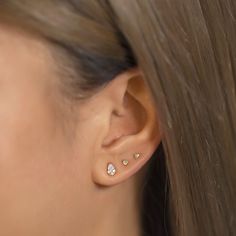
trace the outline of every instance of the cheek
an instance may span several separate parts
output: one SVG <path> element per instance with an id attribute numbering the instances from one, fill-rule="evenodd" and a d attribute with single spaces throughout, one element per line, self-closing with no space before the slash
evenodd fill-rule
<path id="1" fill-rule="evenodd" d="M 53 138 L 57 138 L 56 129 L 55 117 L 49 107 L 52 107 L 43 98 L 43 96 L 31 94 L 27 89 L 18 91 L 13 89 L 8 95 L 3 97 L 0 102 L 0 128 L 1 132 L 0 141 L 0 168 L 6 169 L 3 166 L 10 168 L 32 164 L 31 161 L 35 159 L 42 160 L 46 158 L 41 153 L 45 154 L 53 149 L 52 145 Z"/>
<path id="2" fill-rule="evenodd" d="M 18 226 L 22 227 L 27 221 L 27 227 L 35 227 L 35 222 L 42 221 L 46 221 L 54 214 L 55 221 L 62 214 L 57 212 L 59 208 L 66 216 L 67 202 L 78 202 L 78 196 L 84 197 L 77 191 L 76 184 L 82 186 L 87 184 L 87 180 L 84 166 L 86 165 L 79 156 L 87 154 L 82 149 L 80 154 L 73 151 L 73 145 L 68 143 L 63 133 L 62 122 L 58 121 L 58 110 L 46 99 L 28 92 L 26 97 L 22 94 L 16 94 L 12 97 L 9 96 L 7 100 L 0 102 L 0 128 L 1 132 L 0 141 L 0 205 L 1 212 L 0 217 L 0 227 L 2 231 L 5 226 L 8 230 L 15 220 Z M 74 209 L 70 209 L 72 213 Z"/>

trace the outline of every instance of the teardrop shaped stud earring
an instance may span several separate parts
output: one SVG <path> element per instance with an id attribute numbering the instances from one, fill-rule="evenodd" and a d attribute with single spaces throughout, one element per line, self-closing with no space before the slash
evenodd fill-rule
<path id="1" fill-rule="evenodd" d="M 116 174 L 116 168 L 112 163 L 108 163 L 107 168 L 107 173 L 108 175 L 113 176 Z"/>

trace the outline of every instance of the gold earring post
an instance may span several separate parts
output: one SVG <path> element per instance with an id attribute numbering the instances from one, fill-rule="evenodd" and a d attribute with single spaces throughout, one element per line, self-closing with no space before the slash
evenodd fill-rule
<path id="1" fill-rule="evenodd" d="M 139 153 L 135 153 L 133 156 L 135 160 L 140 159 L 138 158 L 142 155 Z"/>
<path id="2" fill-rule="evenodd" d="M 127 160 L 123 160 L 122 163 L 125 167 L 126 166 L 129 164 L 129 161 Z"/>

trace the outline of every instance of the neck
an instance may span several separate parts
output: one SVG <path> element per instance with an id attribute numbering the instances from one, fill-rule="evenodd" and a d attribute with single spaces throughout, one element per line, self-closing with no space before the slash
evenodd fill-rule
<path id="1" fill-rule="evenodd" d="M 136 236 L 142 236 L 140 213 L 140 187 L 136 177 L 136 179 L 133 178 L 121 184 L 108 189 L 102 190 L 107 192 L 106 196 L 101 204 L 100 212 L 102 212 L 100 217 L 96 217 L 94 226 L 92 234 L 85 234 L 83 235 L 100 236 Z"/>

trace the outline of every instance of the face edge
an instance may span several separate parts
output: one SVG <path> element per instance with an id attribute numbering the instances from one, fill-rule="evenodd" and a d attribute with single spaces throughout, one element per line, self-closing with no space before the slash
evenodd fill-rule
<path id="1" fill-rule="evenodd" d="M 60 230 L 63 224 L 72 224 L 64 219 L 72 215 L 74 219 L 78 218 L 78 209 L 84 211 L 91 203 L 88 196 L 89 190 L 85 193 L 76 189 L 77 185 L 86 188 L 90 187 L 88 168 L 89 161 L 84 161 L 89 154 L 84 148 L 84 142 L 82 138 L 77 138 L 72 143 L 73 137 L 85 136 L 87 122 L 81 122 L 78 126 L 70 125 L 70 114 L 66 107 L 69 103 L 64 103 L 60 93 L 58 79 L 48 45 L 39 40 L 17 32 L 12 29 L 0 26 L 0 128 L 1 132 L 0 143 L 0 207 L 3 211 L 0 215 L 0 232 L 15 235 L 17 231 L 27 234 L 40 235 L 39 231 L 34 233 L 34 227 L 39 226 L 44 230 L 56 229 Z M 68 206 L 65 202 L 74 202 L 73 208 Z M 49 221 L 49 215 L 55 217 L 54 221 Z M 72 131 L 77 133 L 72 135 Z M 42 223 L 37 223 L 38 219 Z M 13 221 L 18 222 L 13 225 Z M 46 211 L 48 215 L 44 216 Z"/>

